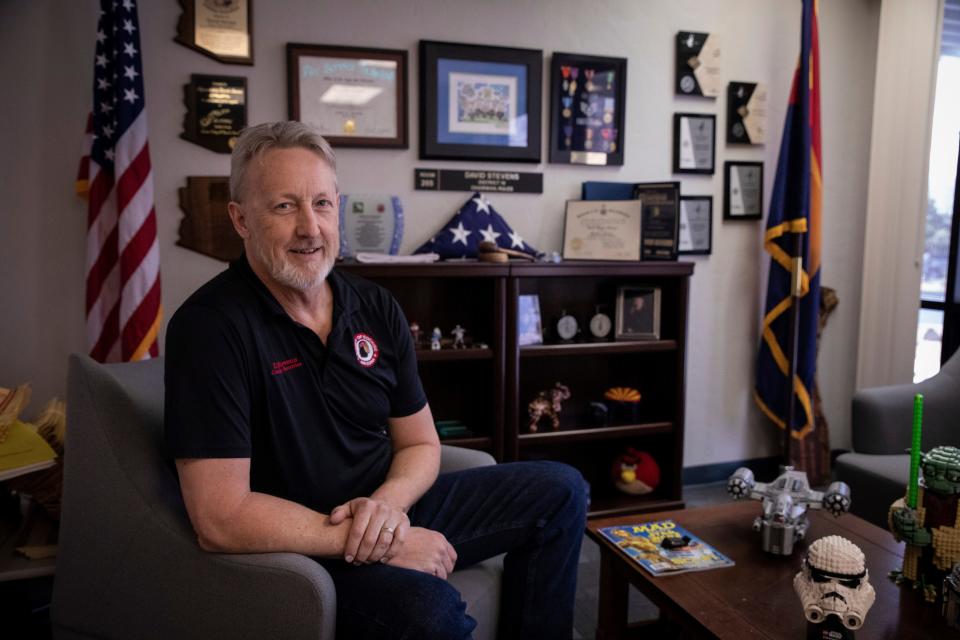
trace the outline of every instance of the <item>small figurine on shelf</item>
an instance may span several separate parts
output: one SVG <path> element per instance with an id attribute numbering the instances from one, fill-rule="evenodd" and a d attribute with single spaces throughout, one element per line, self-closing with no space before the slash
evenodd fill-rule
<path id="1" fill-rule="evenodd" d="M 441 341 L 442 333 L 439 327 L 435 327 L 432 332 L 431 337 L 431 350 L 441 350 Z"/>
<path id="2" fill-rule="evenodd" d="M 452 348 L 457 349 L 461 349 L 466 348 L 464 337 L 466 330 L 460 325 L 458 323 L 450 333 L 454 336 L 453 341 Z"/>
<path id="3" fill-rule="evenodd" d="M 613 482 L 617 489 L 625 493 L 633 495 L 644 495 L 650 493 L 658 486 L 660 478 L 660 470 L 656 461 L 649 453 L 629 447 L 625 453 L 617 458 L 611 471 Z"/>
<path id="4" fill-rule="evenodd" d="M 753 472 L 745 467 L 738 468 L 728 479 L 727 491 L 735 500 L 748 497 L 762 502 L 761 515 L 754 520 L 753 529 L 762 533 L 762 547 L 765 552 L 787 556 L 792 554 L 794 543 L 803 540 L 809 526 L 809 521 L 806 515 L 808 509 L 827 509 L 836 517 L 850 509 L 850 488 L 846 483 L 839 481 L 831 483 L 825 492 L 811 490 L 805 472 L 794 470 L 792 466 L 781 467 L 781 475 L 771 483 L 755 482 Z"/>
<path id="5" fill-rule="evenodd" d="M 832 535 L 815 540 L 804 555 L 801 570 L 794 578 L 794 588 L 802 603 L 808 624 L 808 638 L 846 640 L 854 640 L 853 631 L 862 627 L 866 615 L 874 602 L 876 595 L 870 582 L 864 554 L 859 547 L 843 537 Z"/>
<path id="6" fill-rule="evenodd" d="M 410 324 L 410 328 L 412 340 L 415 348 L 419 348 L 421 337 L 421 329 L 418 323 L 415 321 Z"/>
<path id="7" fill-rule="evenodd" d="M 528 404 L 528 412 L 530 419 L 528 428 L 531 433 L 537 432 L 540 420 L 545 417 L 549 417 L 551 421 L 551 426 L 554 431 L 558 430 L 560 425 L 559 415 L 561 411 L 561 402 L 570 398 L 571 394 L 567 386 L 557 382 L 552 389 L 539 392 L 537 396 Z"/>

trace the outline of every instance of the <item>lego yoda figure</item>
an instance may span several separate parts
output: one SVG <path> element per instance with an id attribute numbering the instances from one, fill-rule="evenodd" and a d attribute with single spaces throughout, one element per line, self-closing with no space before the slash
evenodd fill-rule
<path id="1" fill-rule="evenodd" d="M 935 448 L 923 455 L 921 464 L 922 478 L 918 491 L 916 508 L 910 508 L 902 497 L 892 504 L 888 516 L 888 525 L 897 540 L 906 542 L 902 570 L 890 573 L 897 584 L 910 583 L 916 589 L 921 589 L 927 602 L 934 602 L 938 599 L 943 581 L 960 558 L 960 513 L 957 508 L 960 495 L 960 449 L 944 446 Z"/>

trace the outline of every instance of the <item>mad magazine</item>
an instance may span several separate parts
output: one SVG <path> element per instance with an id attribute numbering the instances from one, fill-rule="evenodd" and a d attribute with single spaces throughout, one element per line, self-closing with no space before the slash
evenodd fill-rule
<path id="1" fill-rule="evenodd" d="M 734 565 L 733 561 L 681 527 L 672 520 L 663 520 L 629 525 L 601 528 L 600 533 L 615 544 L 621 551 L 641 565 L 645 569 L 655 576 L 705 570 Z M 663 545 L 664 540 L 670 540 L 683 545 L 671 548 Z M 681 544 L 684 537 L 688 538 L 686 544 Z"/>

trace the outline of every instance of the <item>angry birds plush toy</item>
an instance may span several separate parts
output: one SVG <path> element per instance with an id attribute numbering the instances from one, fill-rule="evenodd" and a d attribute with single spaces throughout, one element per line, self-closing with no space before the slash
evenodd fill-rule
<path id="1" fill-rule="evenodd" d="M 622 492 L 633 495 L 643 495 L 651 492 L 659 485 L 660 475 L 659 466 L 650 454 L 630 447 L 625 454 L 621 455 L 615 462 L 612 469 L 612 478 L 615 485 Z"/>

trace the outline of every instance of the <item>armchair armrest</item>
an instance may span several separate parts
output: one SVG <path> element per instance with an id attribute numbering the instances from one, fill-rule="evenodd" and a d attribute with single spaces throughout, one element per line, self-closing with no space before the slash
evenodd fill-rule
<path id="1" fill-rule="evenodd" d="M 497 462 L 489 453 L 482 451 L 447 445 L 441 445 L 441 458 L 440 473 L 446 473 L 463 470 L 476 467 L 493 465 Z"/>

